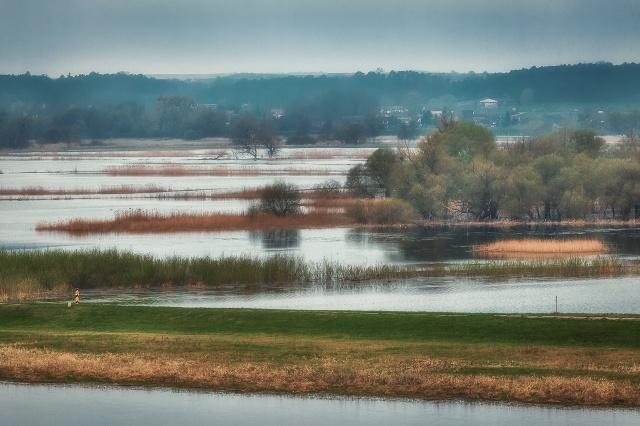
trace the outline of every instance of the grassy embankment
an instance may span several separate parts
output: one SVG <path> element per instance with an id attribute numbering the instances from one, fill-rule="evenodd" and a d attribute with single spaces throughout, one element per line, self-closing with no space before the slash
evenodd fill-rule
<path id="1" fill-rule="evenodd" d="M 72 288 L 80 288 L 206 287 L 210 288 L 234 286 L 246 290 L 259 291 L 263 286 L 312 284 L 329 285 L 355 285 L 359 282 L 370 280 L 390 281 L 397 279 L 416 277 L 472 277 L 511 278 L 520 276 L 565 277 L 603 277 L 637 273 L 637 267 L 614 257 L 576 258 L 472 262 L 460 264 L 398 265 L 383 264 L 369 265 L 353 265 L 330 261 L 311 262 L 295 256 L 279 255 L 263 258 L 255 258 L 246 256 L 211 258 L 156 258 L 152 256 L 112 250 L 102 251 L 98 250 L 69 252 L 60 250 L 34 251 L 0 251 L 0 301 L 38 300 L 44 297 L 66 297 Z"/>
<path id="2" fill-rule="evenodd" d="M 152 385 L 248 392 L 305 393 L 406 397 L 433 399 L 459 399 L 640 407 L 640 318 L 636 316 L 601 318 L 590 317 L 512 316 L 480 314 L 457 315 L 413 313 L 280 311 L 133 307 L 106 305 L 78 305 L 68 309 L 65 304 L 0 304 L 0 381 L 114 383 L 137 385 Z"/>

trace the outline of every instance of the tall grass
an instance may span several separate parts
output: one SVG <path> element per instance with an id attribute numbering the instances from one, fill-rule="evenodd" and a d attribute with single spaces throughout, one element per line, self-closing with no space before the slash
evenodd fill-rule
<path id="1" fill-rule="evenodd" d="M 460 265 L 448 271 L 451 275 L 460 276 L 481 276 L 497 278 L 520 277 L 588 277 L 619 276 L 630 270 L 628 266 L 617 257 L 597 257 L 590 259 L 575 257 L 570 258 L 494 261 L 488 262 L 472 262 Z"/>
<path id="2" fill-rule="evenodd" d="M 302 257 L 279 255 L 263 258 L 245 256 L 212 258 L 185 258 L 175 257 L 160 259 L 151 256 L 114 250 L 102 251 L 98 250 L 69 252 L 56 250 L 46 251 L 10 251 L 0 250 L 0 294 L 4 294 L 4 299 L 19 299 L 18 293 L 31 294 L 56 291 L 64 292 L 74 288 L 117 288 L 179 286 L 205 286 L 209 287 L 239 285 L 251 287 L 266 284 L 360 281 L 371 279 L 388 279 L 414 275 L 415 271 L 408 267 L 385 265 L 363 266 L 342 265 L 336 262 L 306 262 Z"/>
<path id="3" fill-rule="evenodd" d="M 310 283 L 329 284 L 351 283 L 372 280 L 389 280 L 423 276 L 481 276 L 503 278 L 518 276 L 560 276 L 564 277 L 615 276 L 630 272 L 629 266 L 616 258 L 543 260 L 472 263 L 448 266 L 441 264 L 424 267 L 412 265 L 351 265 L 325 260 L 318 262 L 309 262 L 298 256 L 279 255 L 263 258 L 245 256 L 212 258 L 189 258 L 173 257 L 161 259 L 148 255 L 112 250 L 103 251 L 99 250 L 69 252 L 60 250 L 36 251 L 0 251 L 0 300 L 22 300 L 47 294 L 62 294 L 74 288 L 135 288 L 180 286 L 216 287 L 239 286 L 250 289 L 266 285 L 306 284 Z"/>

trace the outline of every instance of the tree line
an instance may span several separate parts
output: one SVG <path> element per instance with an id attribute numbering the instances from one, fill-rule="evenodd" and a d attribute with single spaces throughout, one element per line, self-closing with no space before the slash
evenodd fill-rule
<path id="1" fill-rule="evenodd" d="M 195 80 L 161 79 L 140 75 L 131 75 L 126 73 L 108 74 L 91 73 L 87 75 L 51 77 L 26 74 L 20 75 L 0 75 L 0 105 L 7 106 L 19 104 L 29 112 L 37 111 L 43 104 L 55 107 L 74 105 L 96 106 L 134 102 L 145 107 L 151 107 L 159 96 L 170 94 L 193 97 L 198 103 L 224 105 L 228 107 L 250 104 L 260 108 L 285 107 L 315 99 L 321 94 L 334 92 L 362 94 L 386 104 L 409 104 L 422 96 L 426 100 L 447 96 L 452 96 L 462 100 L 481 99 L 485 97 L 504 98 L 542 103 L 616 103 L 640 101 L 640 94 L 634 89 L 640 86 L 640 64 L 628 63 L 617 65 L 606 63 L 591 63 L 586 64 L 534 67 L 502 73 L 430 73 L 411 71 L 400 71 L 298 76 L 270 75 L 225 76 Z"/>
<path id="2" fill-rule="evenodd" d="M 446 116 L 440 123 L 437 130 L 423 137 L 415 149 L 378 149 L 361 165 L 357 165 L 350 170 L 346 183 L 348 189 L 361 198 L 394 198 L 406 201 L 421 217 L 429 219 L 461 219 L 483 221 L 506 219 L 541 221 L 605 217 L 626 220 L 640 218 L 640 137 L 631 130 L 618 144 L 610 146 L 592 130 L 584 129 L 575 130 L 563 129 L 552 133 L 498 145 L 493 134 L 485 128 L 469 122 L 461 122 Z"/>

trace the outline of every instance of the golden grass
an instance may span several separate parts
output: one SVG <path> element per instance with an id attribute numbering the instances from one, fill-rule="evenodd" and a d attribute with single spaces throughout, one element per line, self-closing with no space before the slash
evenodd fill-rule
<path id="1" fill-rule="evenodd" d="M 4 282 L 0 281 L 0 303 L 13 302 L 20 302 L 44 300 L 49 297 L 59 298 L 59 297 L 68 293 L 68 286 L 64 283 L 60 283 L 51 290 L 43 290 L 41 284 L 32 278 L 26 278 L 14 282 L 8 281 Z"/>
<path id="2" fill-rule="evenodd" d="M 342 215 L 316 211 L 285 216 L 277 216 L 266 214 L 247 215 L 241 214 L 184 214 L 178 213 L 166 214 L 138 210 L 129 212 L 120 212 L 116 214 L 114 219 L 96 220 L 74 219 L 67 222 L 51 223 L 38 223 L 35 231 L 59 231 L 77 234 L 104 233 L 158 233 L 181 232 L 217 232 L 222 231 L 304 229 L 340 227 L 352 225 L 352 221 Z"/>
<path id="3" fill-rule="evenodd" d="M 516 258 L 523 257 L 553 257 L 602 254 L 608 251 L 607 247 L 600 241 L 591 239 L 551 240 L 529 238 L 527 239 L 497 241 L 493 243 L 473 246 L 472 251 L 475 256 L 492 257 Z"/>
<path id="4" fill-rule="evenodd" d="M 340 175 L 345 175 L 347 171 L 338 171 L 329 168 L 323 169 L 296 168 L 291 167 L 280 169 L 268 169 L 250 166 L 235 167 L 223 166 L 207 168 L 203 167 L 163 166 L 159 167 L 145 166 L 126 166 L 124 167 L 109 167 L 104 170 L 104 173 L 114 176 L 222 176 L 251 176 L 274 175 L 302 176 L 315 175 L 319 176 Z"/>
<path id="5" fill-rule="evenodd" d="M 430 399 L 455 399 L 596 405 L 640 406 L 640 385 L 636 379 L 640 363 L 640 353 L 634 350 L 580 349 L 504 346 L 391 342 L 252 335 L 232 336 L 178 336 L 155 334 L 68 333 L 48 334 L 29 332 L 22 337 L 10 336 L 5 332 L 4 341 L 13 340 L 13 344 L 0 344 L 0 379 L 21 381 L 90 382 L 173 386 L 222 390 L 287 393 L 325 393 L 347 395 L 393 396 Z M 66 342 L 68 349 L 43 349 L 52 340 Z M 536 374 L 509 372 L 514 369 L 533 369 Z M 103 343 L 105 350 L 96 352 L 93 345 Z M 256 346 L 264 349 L 256 353 Z"/>

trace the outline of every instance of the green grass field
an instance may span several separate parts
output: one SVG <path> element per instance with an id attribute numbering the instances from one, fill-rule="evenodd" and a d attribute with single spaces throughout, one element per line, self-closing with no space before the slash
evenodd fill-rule
<path id="1" fill-rule="evenodd" d="M 456 399 L 640 407 L 640 316 L 579 317 L 414 313 L 171 308 L 81 304 L 70 307 L 62 303 L 31 303 L 23 304 L 0 304 L 0 380 L 69 383 L 110 383 L 251 392 L 300 393 L 406 397 L 430 399 Z"/>

